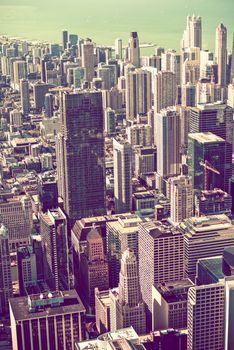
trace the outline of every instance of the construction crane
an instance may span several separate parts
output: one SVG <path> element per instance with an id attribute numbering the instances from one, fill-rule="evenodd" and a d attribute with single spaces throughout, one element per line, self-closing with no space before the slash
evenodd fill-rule
<path id="1" fill-rule="evenodd" d="M 220 172 L 206 160 L 204 161 L 206 162 L 201 161 L 200 164 L 201 165 L 204 167 L 204 190 L 209 190 L 209 171 L 210 171 L 218 175 L 220 175 Z"/>

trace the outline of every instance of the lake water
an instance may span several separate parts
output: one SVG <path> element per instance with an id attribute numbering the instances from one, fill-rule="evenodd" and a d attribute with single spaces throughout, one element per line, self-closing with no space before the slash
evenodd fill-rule
<path id="1" fill-rule="evenodd" d="M 232 36 L 234 29 L 234 0 L 145 0 L 143 1 L 135 0 L 17 0 L 0 0 L 0 34 L 6 34 L 10 36 L 17 36 L 37 40 L 61 42 L 61 33 L 62 29 L 67 29 L 71 32 L 76 33 L 81 37 L 90 37 L 99 44 L 113 44 L 115 38 L 120 37 L 126 44 L 130 31 L 138 31 L 139 37 L 141 42 L 152 42 L 158 45 L 168 48 L 179 48 L 181 37 L 186 25 L 186 16 L 189 14 L 201 15 L 203 20 L 203 47 L 213 50 L 215 45 L 215 28 L 221 21 L 228 29 L 229 37 L 228 39 L 229 49 L 231 48 Z"/>

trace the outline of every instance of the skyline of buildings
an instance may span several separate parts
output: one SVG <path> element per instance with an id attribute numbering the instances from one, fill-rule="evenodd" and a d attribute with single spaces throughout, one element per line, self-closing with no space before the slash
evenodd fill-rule
<path id="1" fill-rule="evenodd" d="M 231 325 L 234 318 L 233 302 L 234 249 L 233 132 L 234 106 L 233 55 L 227 52 L 227 29 L 222 23 L 217 26 L 215 53 L 203 49 L 201 16 L 188 16 L 180 51 L 157 46 L 152 56 L 143 56 L 138 32 L 132 30 L 126 47 L 120 37 L 115 40 L 114 47 L 98 45 L 90 38 L 84 39 L 74 32 L 62 31 L 62 43 L 35 43 L 24 40 L 0 37 L 0 273 L 0 321 L 3 325 L 0 334 L 12 350 L 68 350 L 99 349 L 104 338 L 102 349 L 109 346 L 118 349 L 169 350 L 173 344 L 181 350 L 222 349 L 232 350 L 233 339 Z M 112 334 L 117 338 L 107 341 Z"/>

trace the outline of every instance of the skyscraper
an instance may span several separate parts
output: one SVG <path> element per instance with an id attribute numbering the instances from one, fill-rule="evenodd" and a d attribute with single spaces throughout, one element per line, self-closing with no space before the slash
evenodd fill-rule
<path id="1" fill-rule="evenodd" d="M 40 350 L 44 349 L 65 350 L 71 350 L 75 349 L 75 342 L 85 340 L 84 329 L 85 308 L 75 290 L 61 292 L 61 291 L 37 294 L 10 299 L 10 312 L 11 330 L 13 350 Z"/>
<path id="2" fill-rule="evenodd" d="M 116 213 L 122 213 L 126 212 L 131 211 L 132 203 L 132 153 L 131 145 L 124 140 L 118 140 L 114 139 L 113 142 L 114 174 L 114 187 L 115 205 L 115 209 Z"/>
<path id="3" fill-rule="evenodd" d="M 226 167 L 231 164 L 226 163 L 225 140 L 216 135 L 209 132 L 204 133 L 193 133 L 189 134 L 188 139 L 188 170 L 189 174 L 192 178 L 193 188 L 197 190 L 208 190 L 216 188 L 220 188 L 224 190 L 228 187 L 229 179 L 229 172 L 225 171 Z M 215 170 L 216 171 L 207 170 L 205 167 L 207 161 Z"/>
<path id="4" fill-rule="evenodd" d="M 62 33 L 62 43 L 63 49 L 64 51 L 67 47 L 68 39 L 68 32 L 67 30 L 63 30 Z"/>
<path id="5" fill-rule="evenodd" d="M 196 16 L 195 15 L 191 16 L 187 16 L 187 26 L 185 31 L 184 32 L 182 42 L 182 48 L 197 47 L 202 48 L 202 21 L 200 16 Z"/>
<path id="6" fill-rule="evenodd" d="M 15 196 L 11 198 L 2 198 L 2 201 L 0 203 L 0 216 L 1 220 L 7 228 L 9 232 L 9 241 L 10 251 L 16 251 L 17 246 L 22 246 L 28 244 L 30 236 L 32 232 L 33 223 L 32 220 L 32 205 L 29 196 L 19 195 L 20 196 Z"/>
<path id="7" fill-rule="evenodd" d="M 93 91 L 80 91 L 77 93 L 61 93 L 60 99 L 62 123 L 62 134 L 58 134 L 56 145 L 56 157 L 58 164 L 58 181 L 59 195 L 63 198 L 65 211 L 72 223 L 81 218 L 93 215 L 101 215 L 105 213 L 105 167 L 103 114 L 102 103 L 102 96 L 101 92 Z"/>
<path id="8" fill-rule="evenodd" d="M 193 190 L 192 181 L 190 177 L 182 175 L 177 177 L 173 177 L 168 179 L 168 183 L 170 188 L 170 200 L 171 204 L 170 209 L 170 216 L 173 223 L 177 224 L 187 218 L 193 216 Z"/>
<path id="9" fill-rule="evenodd" d="M 116 58 L 121 59 L 122 59 L 122 39 L 118 38 L 115 41 L 115 54 Z"/>
<path id="10" fill-rule="evenodd" d="M 174 106 L 176 101 L 176 78 L 175 74 L 169 71 L 161 71 L 154 75 L 153 74 L 152 80 L 153 78 L 154 92 L 154 109 L 155 113 L 160 113 L 161 109 L 168 108 L 166 107 Z"/>
<path id="11" fill-rule="evenodd" d="M 139 334 L 145 334 L 146 330 L 146 322 L 145 305 L 142 299 L 139 277 L 138 266 L 137 260 L 135 255 L 133 251 L 128 249 L 122 254 L 121 264 L 121 268 L 119 276 L 119 286 L 118 293 L 114 291 L 110 291 L 110 299 L 111 297 L 110 309 L 111 331 L 113 332 L 119 329 L 128 327 L 133 326 L 134 330 Z"/>
<path id="12" fill-rule="evenodd" d="M 152 286 L 158 283 L 174 281 L 183 279 L 184 275 L 184 260 L 183 235 L 174 226 L 166 225 L 158 221 L 151 221 L 147 222 L 139 223 L 139 232 L 138 236 L 139 242 L 139 269 L 141 290 L 143 299 L 147 305 L 147 320 L 148 328 L 151 329 L 152 303 Z"/>
<path id="13" fill-rule="evenodd" d="M 210 132 L 220 137 L 226 141 L 225 150 L 225 162 L 224 166 L 225 176 L 225 186 L 224 190 L 228 192 L 228 180 L 232 174 L 231 166 L 232 160 L 232 154 L 233 132 L 233 115 L 232 108 L 222 103 L 218 102 L 216 103 L 204 104 L 200 104 L 195 107 L 190 109 L 190 115 L 189 132 L 192 133 Z"/>
<path id="14" fill-rule="evenodd" d="M 8 231 L 6 227 L 2 224 L 0 224 L 0 315 L 4 315 L 8 313 L 9 312 L 8 305 L 8 299 L 12 297 L 12 290 L 11 269 L 11 263 L 10 259 Z"/>
<path id="15" fill-rule="evenodd" d="M 42 246 L 44 261 L 44 278 L 52 290 L 67 290 L 70 288 L 69 277 L 68 245 L 67 221 L 66 217 L 60 208 L 56 209 L 51 209 L 46 212 L 48 213 L 40 213 L 40 232 L 42 239 Z"/>
<path id="16" fill-rule="evenodd" d="M 20 79 L 26 79 L 27 77 L 27 66 L 26 61 L 22 60 L 15 60 L 17 61 L 13 62 L 13 70 L 14 82 L 17 87 L 19 87 Z"/>
<path id="17" fill-rule="evenodd" d="M 82 59 L 82 66 L 85 70 L 85 80 L 88 80 L 86 81 L 91 82 L 95 75 L 94 66 L 94 46 L 92 42 L 88 40 L 86 40 L 82 45 L 82 51 L 81 49 Z"/>
<path id="18" fill-rule="evenodd" d="M 157 171 L 160 176 L 165 177 L 174 176 L 179 174 L 180 154 L 180 118 L 179 114 L 173 106 L 172 108 L 164 109 L 157 115 L 156 123 L 157 137 Z"/>
<path id="19" fill-rule="evenodd" d="M 24 79 L 21 79 L 20 82 L 20 89 L 21 105 L 23 114 L 27 115 L 29 113 L 30 107 L 29 87 L 29 85 L 28 80 Z"/>
<path id="20" fill-rule="evenodd" d="M 218 84 L 222 86 L 226 86 L 227 63 L 227 31 L 226 27 L 222 24 L 221 24 L 217 27 L 216 32 L 216 59 L 218 66 Z"/>
<path id="21" fill-rule="evenodd" d="M 146 115 L 152 106 L 152 97 L 151 78 L 151 74 L 149 71 L 142 69 L 137 69 L 135 70 L 131 70 L 126 73 L 126 119 L 133 119 L 139 114 Z"/>
<path id="22" fill-rule="evenodd" d="M 129 50 L 128 57 L 129 55 L 129 60 L 136 68 L 140 67 L 140 52 L 139 41 L 137 32 L 132 32 L 130 33 L 129 44 Z"/>
<path id="23" fill-rule="evenodd" d="M 225 284 L 221 282 L 219 283 L 200 286 L 195 286 L 190 288 L 188 294 L 188 350 L 201 350 L 205 349 L 214 350 L 220 350 L 224 349 L 224 329 L 225 319 L 224 321 Z"/>
<path id="24" fill-rule="evenodd" d="M 225 214 L 216 215 L 188 218 L 178 226 L 183 235 L 184 245 L 184 268 L 186 276 L 187 277 L 194 281 L 196 273 L 196 266 L 198 259 L 212 257 L 222 255 L 225 247 L 231 247 L 234 243 L 234 227 L 232 224 L 230 219 Z"/>
<path id="25" fill-rule="evenodd" d="M 95 287 L 102 291 L 109 289 L 109 274 L 108 263 L 105 255 L 104 246 L 104 242 L 102 237 L 100 228 L 93 227 L 89 232 L 87 236 L 87 252 L 81 256 L 81 264 L 80 271 L 81 269 L 80 288 L 83 299 L 86 305 L 86 307 L 90 312 L 94 311 L 95 301 L 95 297 L 94 293 Z"/>

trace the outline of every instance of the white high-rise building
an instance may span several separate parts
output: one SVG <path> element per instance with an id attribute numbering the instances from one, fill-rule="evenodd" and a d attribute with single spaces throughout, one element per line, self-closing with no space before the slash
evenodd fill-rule
<path id="1" fill-rule="evenodd" d="M 152 127 L 148 124 L 135 124 L 126 128 L 126 132 L 128 140 L 128 142 L 133 146 L 137 146 L 135 145 L 142 146 L 151 146 L 152 144 Z"/>
<path id="2" fill-rule="evenodd" d="M 132 182 L 131 184 L 132 176 L 132 152 L 131 145 L 127 142 L 123 140 L 119 140 L 113 139 L 113 147 L 114 169 L 114 187 L 115 205 L 115 209 L 116 213 L 122 213 L 126 212 L 131 211 L 132 205 Z"/>
<path id="3" fill-rule="evenodd" d="M 145 305 L 142 299 L 139 277 L 138 266 L 137 260 L 135 255 L 133 251 L 128 249 L 122 254 L 121 264 L 121 268 L 119 276 L 119 283 L 118 294 L 115 289 L 115 291 L 110 291 L 110 297 L 111 301 L 110 305 L 110 309 L 111 331 L 113 332 L 119 329 L 128 327 L 132 326 L 138 334 L 145 334 L 146 330 L 146 322 Z"/>
<path id="4" fill-rule="evenodd" d="M 24 79 L 21 79 L 20 82 L 20 89 L 21 105 L 23 114 L 28 114 L 30 109 L 30 104 L 29 89 L 29 85 L 28 80 Z"/>
<path id="5" fill-rule="evenodd" d="M 185 219 L 193 216 L 193 189 L 192 180 L 189 176 L 180 175 L 180 176 L 168 179 L 168 183 L 170 188 L 170 204 L 171 202 L 170 211 L 171 215 L 169 216 L 174 224 L 177 224 Z"/>
<path id="6" fill-rule="evenodd" d="M 1 275 L 0 282 L 0 315 L 4 315 L 8 313 L 8 299 L 12 297 L 12 290 L 11 269 L 11 265 L 9 247 L 9 240 L 8 231 L 6 227 L 2 224 L 0 224 L 0 277 Z"/>
<path id="7" fill-rule="evenodd" d="M 155 113 L 159 113 L 161 110 L 170 106 L 174 106 L 176 101 L 176 78 L 175 74 L 169 71 L 161 71 L 152 76 L 153 82 L 151 83 L 155 86 L 153 86 L 154 96 L 154 109 Z"/>
<path id="8" fill-rule="evenodd" d="M 157 143 L 157 171 L 160 176 L 164 177 L 168 177 L 177 175 L 181 172 L 179 170 L 180 158 L 180 116 L 174 107 L 162 110 L 156 117 Z"/>
<path id="9" fill-rule="evenodd" d="M 216 61 L 218 65 L 218 84 L 222 86 L 226 86 L 227 65 L 227 28 L 222 24 L 221 24 L 217 27 L 216 32 Z"/>
<path id="10" fill-rule="evenodd" d="M 18 61 L 13 62 L 13 70 L 14 84 L 15 84 L 17 88 L 19 88 L 19 84 L 21 79 L 26 79 L 27 77 L 27 66 L 26 62 L 22 60 L 18 60 Z"/>
<path id="11" fill-rule="evenodd" d="M 202 21 L 200 16 L 198 16 L 192 15 L 194 16 L 187 16 L 187 26 L 185 31 L 184 32 L 182 40 L 182 48 L 193 47 L 197 47 L 202 48 Z"/>
<path id="12" fill-rule="evenodd" d="M 91 82 L 95 75 L 94 66 L 94 46 L 92 42 L 87 40 L 82 45 L 82 66 L 85 70 L 85 80 L 88 80 L 86 81 Z"/>
<path id="13" fill-rule="evenodd" d="M 225 322 L 224 319 L 225 285 L 224 281 L 219 283 L 190 287 L 188 294 L 188 341 L 187 350 L 202 350 L 206 349 L 213 350 L 224 350 L 224 326 Z"/>
<path id="14" fill-rule="evenodd" d="M 122 59 L 122 40 L 121 38 L 117 38 L 115 41 L 115 54 L 117 59 Z"/>
<path id="15" fill-rule="evenodd" d="M 128 56 L 129 60 L 136 68 L 140 67 L 140 52 L 139 41 L 137 32 L 131 32 L 130 34 L 128 52 Z"/>
<path id="16" fill-rule="evenodd" d="M 151 72 L 143 69 L 130 70 L 130 71 L 126 73 L 126 88 L 125 92 L 126 96 L 126 119 L 134 119 L 138 114 L 142 115 L 146 115 L 152 107 L 152 93 L 151 76 Z"/>

